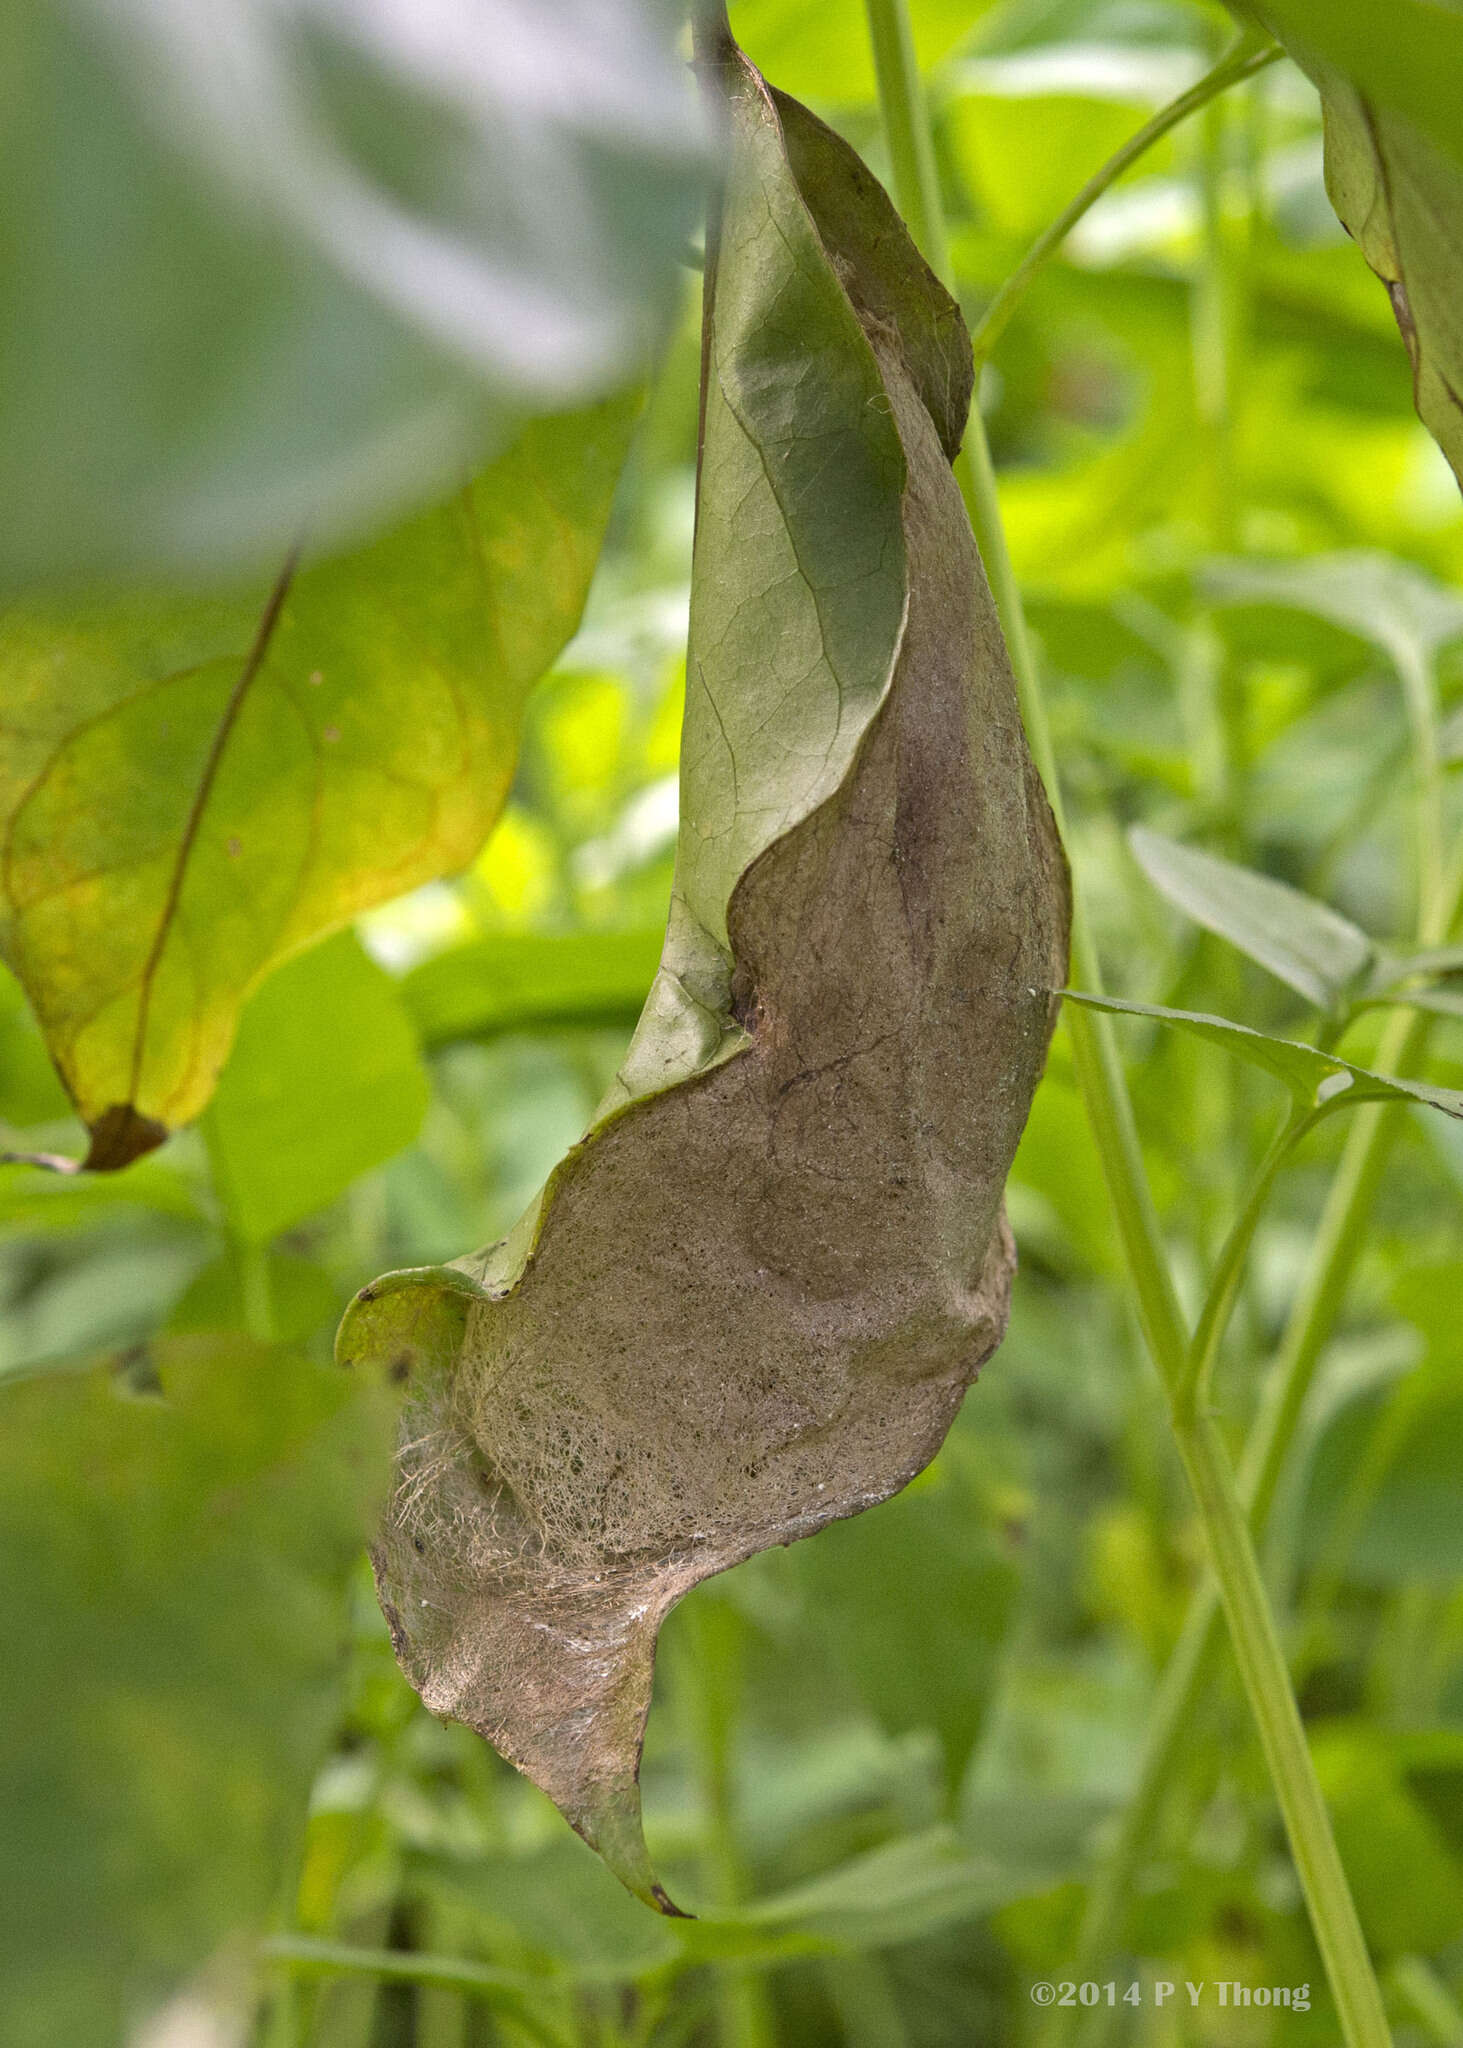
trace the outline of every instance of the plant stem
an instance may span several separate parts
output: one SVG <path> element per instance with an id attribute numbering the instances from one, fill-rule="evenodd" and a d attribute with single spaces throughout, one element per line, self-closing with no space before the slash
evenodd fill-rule
<path id="1" fill-rule="evenodd" d="M 1306 1275 L 1295 1299 L 1240 1459 L 1239 1487 L 1253 1530 L 1261 1530 L 1267 1521 L 1307 1394 L 1343 1303 L 1398 1125 L 1396 1105 L 1366 1104 L 1352 1112 L 1346 1142 L 1324 1206 Z M 1218 1642 L 1219 1600 L 1211 1577 L 1195 1591 L 1153 1706 L 1137 1780 L 1117 1834 L 1088 1893 L 1071 1968 L 1078 1980 L 1093 1974 L 1119 1938 L 1122 1910 L 1152 1838 L 1170 1781 L 1180 1764 L 1184 1740 L 1208 1680 Z M 1424 1014 L 1394 1016 L 1379 1048 L 1378 1065 L 1384 1071 L 1408 1074 L 1420 1066 L 1434 1022 Z M 1053 2026 L 1053 2041 L 1066 2030 Z"/>
<path id="2" fill-rule="evenodd" d="M 1255 1174 L 1246 1200 L 1222 1247 L 1195 1330 L 1184 1375 L 1175 1400 L 1181 1415 L 1207 1406 L 1213 1369 L 1232 1311 L 1253 1237 L 1281 1165 L 1317 1118 L 1315 1110 L 1293 1105 Z"/>
<path id="3" fill-rule="evenodd" d="M 742 1689 L 740 1619 L 725 1604 L 705 1595 L 687 1602 L 682 1612 L 681 1693 L 687 1709 L 687 1728 L 707 1811 L 706 1875 L 716 1908 L 729 1913 L 742 1903 L 748 1889 L 732 1802 L 731 1744 L 737 1705 Z M 765 1984 L 753 1966 L 729 1959 L 716 1967 L 716 1998 L 721 2048 L 769 2048 L 775 2034 Z"/>
<path id="4" fill-rule="evenodd" d="M 274 1342 L 276 1331 L 268 1248 L 241 1238 L 234 1238 L 233 1250 L 240 1286 L 244 1327 L 248 1334 L 262 1342 Z"/>
<path id="5" fill-rule="evenodd" d="M 938 183 L 931 127 L 916 58 L 909 12 L 904 0 L 866 0 L 866 9 L 878 85 L 881 115 L 899 209 L 914 240 L 933 270 L 948 285 L 952 282 L 948 235 Z"/>
<path id="6" fill-rule="evenodd" d="M 1349 2048 L 1386 2048 L 1390 2041 L 1380 1997 L 1312 1764 L 1227 1450 L 1208 1415 L 1182 1416 L 1177 1403 L 1188 1370 L 1189 1348 L 1141 1155 L 1124 1077 L 1106 1021 L 1068 1009 L 1067 1015 L 1080 1087 L 1114 1205 L 1140 1320 L 1170 1401 L 1176 1440 L 1201 1514 L 1234 1645 Z M 926 222 L 926 253 L 949 282 L 949 259 L 925 108 L 915 67 L 905 0 L 866 0 L 898 202 L 906 220 Z M 1002 527 L 990 455 L 977 403 L 967 435 L 970 510 L 975 533 L 1008 641 L 1034 756 L 1057 806 L 1059 794 L 1037 671 Z M 1097 961 L 1078 908 L 1074 913 L 1073 952 L 1076 977 L 1095 989 Z"/>
<path id="7" fill-rule="evenodd" d="M 1124 172 L 1168 132 L 1234 84 L 1261 71 L 1285 53 L 1259 31 L 1246 30 L 1215 67 L 1159 111 L 1093 175 L 1036 241 L 998 290 L 971 336 L 977 364 L 987 359 L 1035 275 L 1060 248 L 1069 233 Z"/>
<path id="8" fill-rule="evenodd" d="M 1309 1752 L 1285 1657 L 1263 1584 L 1243 1504 L 1225 1446 L 1211 1417 L 1201 1413 L 1191 1419 L 1175 1417 L 1175 1436 L 1204 1524 L 1234 1651 L 1257 1727 L 1346 2042 L 1354 2048 L 1387 2048 L 1390 2036 L 1381 1997 Z"/>

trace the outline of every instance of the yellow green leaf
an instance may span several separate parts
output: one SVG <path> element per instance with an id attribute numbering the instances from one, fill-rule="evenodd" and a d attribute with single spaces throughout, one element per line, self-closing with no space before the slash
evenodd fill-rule
<path id="1" fill-rule="evenodd" d="M 87 1165 L 120 1167 L 201 1111 L 227 1058 L 242 1000 L 273 966 L 371 905 L 469 862 L 485 839 L 508 793 L 524 697 L 577 626 L 638 403 L 634 394 L 533 424 L 471 486 L 382 539 L 341 558 L 314 560 L 306 541 L 268 587 L 226 595 L 132 596 L 55 609 L 14 609 L 0 623 L 0 949 L 29 993 L 57 1067 L 93 1138 Z"/>

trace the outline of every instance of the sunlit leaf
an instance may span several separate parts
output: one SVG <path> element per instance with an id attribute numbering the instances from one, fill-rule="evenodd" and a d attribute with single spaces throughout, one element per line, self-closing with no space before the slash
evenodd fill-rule
<path id="1" fill-rule="evenodd" d="M 1408 117 L 1444 150 L 1463 161 L 1463 140 L 1457 120 L 1456 82 L 1463 69 L 1463 16 L 1449 1 L 1425 0 L 1263 0 L 1260 10 L 1281 38 L 1302 52 L 1315 52 L 1363 86 L 1382 106 Z"/>
<path id="2" fill-rule="evenodd" d="M 733 33 L 764 72 L 784 80 L 788 91 L 823 105 L 850 106 L 873 101 L 877 88 L 869 37 L 863 33 L 830 33 L 830 20 L 821 0 L 733 0 L 730 10 Z M 990 11 L 994 0 L 909 0 L 909 13 L 917 57 L 924 69 L 934 66 L 971 33 L 981 16 Z"/>
<path id="3" fill-rule="evenodd" d="M 205 1132 L 217 1193 L 232 1229 L 248 1242 L 263 1244 L 337 1198 L 355 1178 L 413 1142 L 431 1095 L 415 1033 L 391 978 L 366 956 L 353 934 L 342 933 L 285 965 L 256 992 L 244 1009 L 234 1047 L 206 1115 Z"/>
<path id="4" fill-rule="evenodd" d="M 230 1935 L 254 1930 L 274 1902 L 285 1852 L 337 1711 L 344 1636 L 343 1583 L 386 1474 L 386 1421 L 351 1377 L 232 1339 L 176 1340 L 154 1351 L 160 1394 L 131 1397 L 104 1373 L 0 1387 L 0 1550 L 7 1593 L 7 1737 L 0 1772 L 0 1956 L 5 1984 L 5 2040 L 16 2048 L 125 2041 L 128 2020 Z"/>
<path id="5" fill-rule="evenodd" d="M 472 486 L 388 537 L 342 558 L 288 562 L 273 585 L 226 598 L 134 598 L 52 609 L 13 609 L 0 620 L 0 660 L 6 673 L 0 803 L 4 865 L 0 944 L 36 1008 L 55 1062 L 93 1135 L 90 1165 L 122 1166 L 205 1106 L 229 1050 L 241 1001 L 273 965 L 365 907 L 469 861 L 486 837 L 509 787 L 524 697 L 577 626 L 638 402 L 628 396 L 531 426 Z"/>
<path id="6" fill-rule="evenodd" d="M 1169 839 L 1146 828 L 1136 827 L 1129 834 L 1129 845 L 1146 876 L 1166 899 L 1202 926 L 1224 938 L 1319 1008 L 1333 1009 L 1372 959 L 1373 945 L 1361 929 L 1331 908 L 1272 878 Z"/>
<path id="7" fill-rule="evenodd" d="M 0 183 L 6 194 L 0 336 L 0 498 L 24 514 L 0 521 L 0 588 L 41 577 L 218 572 L 268 564 L 307 522 L 317 541 L 359 533 L 453 483 L 531 415 L 585 403 L 635 371 L 670 299 L 677 259 L 699 202 L 703 151 L 693 95 L 674 56 L 674 13 L 658 0 L 445 0 L 344 7 L 318 0 L 66 0 L 17 0 L 0 25 Z"/>
<path id="8" fill-rule="evenodd" d="M 1310 1045 L 1282 1039 L 1219 1017 L 1131 1002 L 1070 989 L 1063 992 L 1065 1000 L 1116 1014 L 1153 1020 L 1205 1040 L 1271 1073 L 1287 1087 L 1299 1106 L 1318 1112 L 1374 1101 L 1413 1102 L 1440 1109 L 1449 1116 L 1463 1118 L 1463 1093 L 1398 1077 L 1385 1077 Z"/>
<path id="9" fill-rule="evenodd" d="M 917 256 L 882 192 L 845 145 L 726 46 L 707 59 L 732 131 L 720 255 L 713 263 L 676 878 L 662 963 L 634 1039 L 599 1117 L 506 1241 L 453 1269 L 397 1274 L 364 1289 L 341 1331 L 341 1354 L 416 1365 L 398 1495 L 377 1556 L 380 1584 L 402 1662 L 433 1711 L 469 1721 L 541 1784 L 633 1889 L 657 1897 L 639 1834 L 637 1764 L 660 1620 L 697 1580 L 889 1496 L 928 1461 L 1005 1322 L 1012 1255 L 1001 1190 L 1043 1060 L 1066 938 L 1067 890 L 1055 829 L 1022 739 L 1013 680 L 950 465 L 966 420 L 972 357 L 958 310 Z"/>

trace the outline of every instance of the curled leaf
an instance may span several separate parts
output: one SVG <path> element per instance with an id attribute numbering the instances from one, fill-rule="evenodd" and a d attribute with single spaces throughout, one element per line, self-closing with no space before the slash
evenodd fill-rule
<path id="1" fill-rule="evenodd" d="M 957 309 L 918 257 L 885 195 L 844 144 L 727 46 L 711 59 L 731 135 L 718 256 L 708 267 L 704 410 L 676 880 L 660 969 L 611 1096 L 510 1238 L 454 1270 L 392 1276 L 364 1292 L 342 1328 L 341 1353 L 412 1375 L 398 1489 L 377 1553 L 378 1579 L 402 1663 L 432 1710 L 470 1723 L 545 1788 L 632 1890 L 664 1907 L 640 1835 L 637 1769 L 657 1632 L 669 1607 L 700 1579 L 886 1498 L 926 1465 L 1005 1323 L 1013 1255 L 1001 1191 L 1041 1068 L 1066 951 L 1068 885 L 1053 822 L 1024 744 L 1013 680 L 951 466 L 970 398 L 970 350 Z"/>

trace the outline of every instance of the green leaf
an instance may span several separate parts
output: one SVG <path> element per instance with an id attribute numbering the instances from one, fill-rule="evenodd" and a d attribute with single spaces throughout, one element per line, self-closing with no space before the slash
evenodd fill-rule
<path id="1" fill-rule="evenodd" d="M 853 106 L 874 101 L 876 81 L 869 36 L 833 29 L 821 0 L 733 0 L 730 10 L 734 35 L 763 73 L 780 78 L 789 92 L 824 105 Z M 934 66 L 968 36 L 977 20 L 989 10 L 994 0 L 909 0 L 909 15 L 918 58 L 923 68 Z"/>
<path id="2" fill-rule="evenodd" d="M 952 1828 L 936 1827 L 886 1844 L 798 1887 L 751 1906 L 741 1918 L 755 1924 L 788 1928 L 852 1949 L 880 1948 L 911 1941 L 977 1917 L 1052 1883 L 1061 1872 L 1028 1858 L 994 1857 L 970 1850 Z"/>
<path id="3" fill-rule="evenodd" d="M 1014 683 L 950 464 L 965 424 L 972 359 L 958 309 L 921 261 L 880 188 L 842 142 L 725 44 L 704 55 L 731 134 L 719 247 L 713 245 L 676 875 L 660 969 L 620 1073 L 594 1123 L 505 1242 L 451 1268 L 388 1277 L 365 1290 L 341 1327 L 341 1356 L 416 1367 L 397 1497 L 379 1551 L 379 1582 L 402 1664 L 434 1712 L 467 1720 L 540 1784 L 634 1891 L 661 1904 L 640 1836 L 636 1773 L 659 1624 L 698 1580 L 893 1494 L 933 1455 L 974 1372 L 1004 1331 L 1012 1256 L 1001 1191 L 1043 1061 L 1066 944 L 1068 889 L 1054 826 L 1023 742 Z"/>
<path id="4" fill-rule="evenodd" d="M 1146 828 L 1136 827 L 1129 832 L 1129 845 L 1146 876 L 1167 900 L 1206 929 L 1224 938 L 1319 1008 L 1333 1011 L 1373 957 L 1372 943 L 1360 928 L 1327 906 L 1267 876 L 1171 840 Z"/>
<path id="5" fill-rule="evenodd" d="M 1311 1471 L 1302 1527 L 1302 1551 L 1307 1562 L 1361 1585 L 1388 1587 L 1453 1584 L 1463 1569 L 1463 1531 L 1456 1512 L 1456 1475 L 1463 1448 L 1463 1404 L 1455 1361 L 1431 1356 L 1384 1393 L 1346 1405 L 1320 1440 Z M 1448 1323 L 1448 1335 L 1455 1345 L 1460 1294 L 1457 1269 L 1444 1266 L 1428 1276 L 1433 1291 L 1432 1316 Z"/>
<path id="6" fill-rule="evenodd" d="M 1069 989 L 1062 992 L 1065 1000 L 1113 1013 L 1155 1020 L 1207 1041 L 1271 1073 L 1289 1089 L 1298 1106 L 1318 1114 L 1367 1101 L 1410 1101 L 1439 1109 L 1449 1116 L 1463 1118 L 1463 1092 L 1430 1086 L 1406 1079 L 1379 1075 L 1311 1045 L 1281 1039 L 1220 1017 L 1136 1003 Z"/>
<path id="7" fill-rule="evenodd" d="M 1375 991 L 1393 988 L 1412 978 L 1426 976 L 1447 976 L 1463 974 L 1463 946 L 1450 945 L 1399 956 L 1383 954 L 1379 957 L 1369 986 Z"/>
<path id="8" fill-rule="evenodd" d="M 616 932 L 579 932 L 561 935 L 502 933 L 471 940 L 422 962 L 401 979 L 401 995 L 424 1043 L 433 1046 L 464 1038 L 565 1025 L 634 1025 L 659 964 L 664 933 L 657 928 Z"/>
<path id="9" fill-rule="evenodd" d="M 566 1832 L 529 1855 L 459 1857 L 423 1854 L 410 1859 L 406 1874 L 412 1890 L 468 1911 L 480 1927 L 489 1953 L 500 1952 L 505 1936 L 523 1950 L 531 1968 L 561 1970 L 581 1980 L 623 1981 L 675 1960 L 679 1952 L 671 1924 L 644 1913 L 585 1846 Z"/>
<path id="10" fill-rule="evenodd" d="M 255 993 L 243 1011 L 234 1047 L 206 1116 L 204 1127 L 218 1195 L 232 1229 L 247 1242 L 264 1244 L 340 1196 L 355 1178 L 407 1147 L 417 1134 L 431 1095 L 415 1032 L 391 977 L 367 957 L 353 933 L 341 933 L 281 968 Z"/>
<path id="11" fill-rule="evenodd" d="M 1308 59 L 1319 57 L 1352 79 L 1382 106 L 1407 117 L 1439 146 L 1463 163 L 1463 139 L 1457 119 L 1457 79 L 1463 72 L 1463 16 L 1445 0 L 1264 0 L 1261 9 L 1277 36 L 1295 49 L 1298 61 L 1310 69 Z"/>
<path id="12" fill-rule="evenodd" d="M 273 562 L 298 530 L 334 544 L 449 488 L 535 415 L 583 404 L 637 372 L 670 304 L 678 257 L 696 212 L 704 150 L 693 97 L 673 51 L 674 17 L 658 0 L 606 0 L 565 8 L 515 7 L 489 24 L 474 0 L 344 10 L 317 0 L 229 0 L 206 35 L 187 0 L 132 6 L 17 0 L 0 25 L 0 183 L 8 195 L 0 337 L 0 497 L 26 514 L 0 522 L 0 590 L 39 579 L 220 574 Z"/>
<path id="13" fill-rule="evenodd" d="M 639 399 L 627 394 L 598 407 L 534 424 L 472 485 L 391 535 L 343 558 L 290 561 L 270 589 L 213 597 L 138 598 L 9 611 L 0 622 L 9 741 L 0 778 L 0 947 L 30 995 L 65 1083 L 93 1134 L 88 1165 L 121 1166 L 203 1109 L 229 1051 L 241 1002 L 272 967 L 364 908 L 472 859 L 495 820 L 511 779 L 523 699 L 577 626 Z"/>
<path id="14" fill-rule="evenodd" d="M 303 1343 L 337 1318 L 340 1293 L 325 1268 L 298 1257 L 271 1253 L 264 1267 L 274 1337 L 283 1343 Z M 248 1312 L 237 1259 L 226 1254 L 200 1268 L 170 1310 L 163 1332 L 169 1336 L 188 1336 L 206 1333 L 236 1333 L 247 1324 Z"/>
<path id="15" fill-rule="evenodd" d="M 1365 1722 L 1322 1725 L 1310 1736 L 1316 1770 L 1333 1819 L 1337 1842 L 1369 1946 L 1382 1955 L 1431 1953 L 1448 1946 L 1463 1933 L 1463 1871 L 1442 1830 L 1409 1785 L 1405 1769 L 1409 1739 Z M 1447 1762 L 1458 1768 L 1457 1738 L 1452 1731 L 1436 1731 L 1454 1750 Z"/>
<path id="16" fill-rule="evenodd" d="M 1463 483 L 1463 325 L 1458 310 L 1463 278 L 1463 148 L 1458 117 L 1458 80 L 1463 74 L 1463 20 L 1452 7 L 1413 0 L 1352 0 L 1338 7 L 1326 0 L 1264 0 L 1265 17 L 1322 93 L 1327 188 L 1337 215 L 1386 289 L 1412 364 L 1416 405 L 1419 415 Z"/>
<path id="17" fill-rule="evenodd" d="M 386 1474 L 387 1424 L 374 1392 L 336 1371 L 234 1340 L 174 1340 L 153 1351 L 161 1398 L 133 1398 L 105 1373 L 0 1386 L 0 1563 L 7 1591 L 7 1738 L 0 1770 L 0 1967 L 5 1983 L 5 2040 L 15 2048 L 50 2048 L 131 2038 L 126 2023 L 231 1935 L 253 1931 L 278 1898 L 279 1870 L 338 1709 L 345 1622 L 342 1591 Z"/>
<path id="18" fill-rule="evenodd" d="M 853 1693 L 891 1735 L 930 1729 L 938 1736 L 948 1783 L 958 1785 L 979 1733 L 996 1679 L 999 1646 L 1010 1622 L 1019 1577 L 1011 1548 L 988 1525 L 986 1506 L 950 1467 L 950 1451 L 917 1487 L 907 1489 L 875 1516 L 842 1521 L 796 1555 L 785 1575 L 799 1602 L 788 1626 L 788 1681 L 819 1652 L 840 1669 Z M 958 1659 L 948 1653 L 955 1639 L 963 1646 Z M 941 1616 L 939 1630 L 928 1626 L 932 1612 Z M 907 1596 L 915 1584 L 922 1590 L 917 1603 Z"/>
<path id="19" fill-rule="evenodd" d="M 1432 671 L 1441 648 L 1463 635 L 1463 598 L 1409 562 L 1371 551 L 1354 551 L 1279 563 L 1248 560 L 1217 561 L 1202 576 L 1206 595 L 1223 604 L 1279 606 L 1309 612 L 1382 650 L 1401 674 Z"/>

